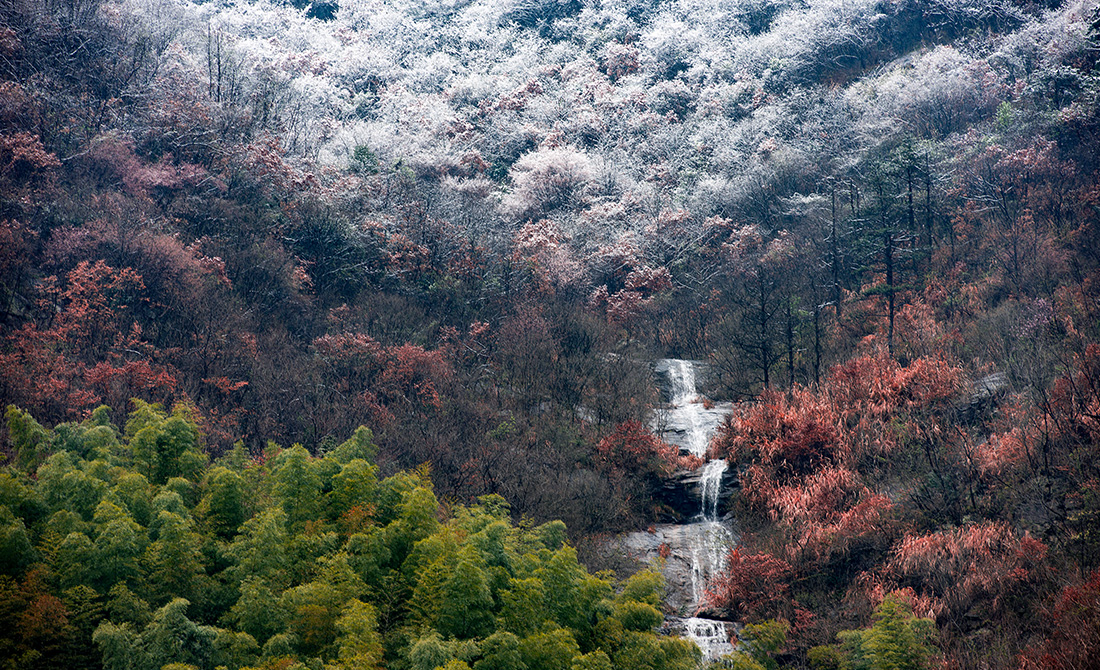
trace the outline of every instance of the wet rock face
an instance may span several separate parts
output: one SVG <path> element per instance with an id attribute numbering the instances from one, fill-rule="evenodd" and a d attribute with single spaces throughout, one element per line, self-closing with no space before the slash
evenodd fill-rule
<path id="1" fill-rule="evenodd" d="M 622 549 L 631 557 L 643 564 L 660 565 L 665 581 L 665 611 L 675 616 L 688 617 L 699 614 L 714 615 L 703 607 L 707 580 L 723 566 L 726 553 L 736 540 L 725 521 L 705 521 L 688 524 L 660 524 L 646 531 L 631 533 L 622 539 Z"/>
<path id="2" fill-rule="evenodd" d="M 988 419 L 1008 391 L 1008 376 L 1003 372 L 996 372 L 973 382 L 969 391 L 964 400 L 956 404 L 956 411 L 961 422 L 966 423 L 973 423 L 984 419 Z"/>
<path id="3" fill-rule="evenodd" d="M 711 403 L 698 393 L 699 379 L 706 377 L 705 364 L 695 361 L 686 361 L 674 359 L 663 359 L 656 362 L 654 367 L 664 406 L 655 412 L 654 430 L 660 438 L 686 452 L 705 458 L 709 440 L 715 429 L 732 410 L 732 403 Z"/>
<path id="4" fill-rule="evenodd" d="M 703 653 L 704 664 L 716 660 L 722 656 L 733 652 L 735 647 L 731 640 L 735 638 L 739 625 L 723 619 L 723 614 L 705 607 L 706 580 L 724 564 L 724 552 L 736 542 L 727 521 L 698 521 L 690 524 L 661 524 L 644 531 L 632 533 L 619 538 L 618 552 L 629 556 L 643 565 L 659 565 L 665 580 L 664 609 L 667 616 L 658 633 L 688 637 L 698 644 Z"/>
<path id="5" fill-rule="evenodd" d="M 652 364 L 656 386 L 661 393 L 661 401 L 667 403 L 672 402 L 674 394 L 672 376 L 670 372 L 671 368 L 681 361 L 679 359 L 659 359 Z M 711 383 L 711 370 L 708 362 L 701 360 L 685 360 L 684 362 L 690 365 L 694 373 L 696 386 L 702 394 Z"/>
<path id="6" fill-rule="evenodd" d="M 664 481 L 662 488 L 656 494 L 657 498 L 669 511 L 665 522 L 688 522 L 700 513 L 701 506 L 703 469 L 692 471 L 678 471 Z M 721 517 L 728 513 L 730 492 L 740 485 L 735 471 L 727 470 L 721 476 L 721 492 L 718 498 L 716 516 Z"/>

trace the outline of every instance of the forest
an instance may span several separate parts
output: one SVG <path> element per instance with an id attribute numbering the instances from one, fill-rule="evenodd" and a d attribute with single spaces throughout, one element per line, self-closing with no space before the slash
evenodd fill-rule
<path id="1" fill-rule="evenodd" d="M 850 669 L 931 668 L 1094 669 L 1100 656 L 1100 8 L 1079 0 L 0 0 L 0 511 L 0 669 L 193 670 L 390 668 L 416 670 Z M 739 624 L 736 652 L 712 663 L 691 642 L 660 630 L 668 615 L 659 567 L 607 554 L 616 535 L 683 518 L 660 495 L 672 476 L 700 465 L 663 440 L 657 416 L 669 401 L 652 368 L 661 357 L 696 360 L 708 370 L 699 403 L 733 403 L 708 449 L 737 475 L 726 497 L 738 538 L 705 595 L 708 614 Z"/>

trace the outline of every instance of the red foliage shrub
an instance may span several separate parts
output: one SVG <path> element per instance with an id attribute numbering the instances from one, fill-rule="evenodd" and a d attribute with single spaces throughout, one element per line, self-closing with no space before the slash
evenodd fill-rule
<path id="1" fill-rule="evenodd" d="M 978 606 L 983 617 L 991 617 L 1003 612 L 1008 605 L 1007 601 L 1019 587 L 1035 580 L 1047 552 L 1047 546 L 1027 534 L 1019 535 L 1005 522 L 984 522 L 950 530 L 920 535 L 908 534 L 895 546 L 884 574 L 895 583 L 913 588 L 916 593 L 930 600 L 932 614 L 941 619 L 959 617 Z"/>
<path id="2" fill-rule="evenodd" d="M 803 388 L 795 388 L 787 395 L 772 391 L 765 391 L 757 402 L 744 412 L 733 415 L 715 443 L 716 452 L 735 458 L 750 457 L 773 470 L 780 479 L 804 475 L 823 465 L 843 461 L 847 456 L 847 443 L 842 441 L 836 425 L 839 417 L 820 395 Z"/>
<path id="3" fill-rule="evenodd" d="M 826 385 L 831 401 L 845 419 L 864 417 L 880 418 L 894 410 L 909 408 L 930 408 L 953 397 L 958 392 L 961 382 L 961 370 L 940 359 L 918 358 L 905 367 L 889 356 L 880 353 L 856 358 L 835 368 Z"/>
<path id="4" fill-rule="evenodd" d="M 516 234 L 513 240 L 512 261 L 522 265 L 530 272 L 537 291 L 545 296 L 553 296 L 559 292 L 577 284 L 582 280 L 584 273 L 583 267 L 574 257 L 567 238 L 561 233 L 553 222 L 544 219 L 524 225 Z"/>
<path id="5" fill-rule="evenodd" d="M 664 475 L 670 474 L 680 463 L 679 453 L 676 447 L 666 444 L 654 436 L 644 425 L 637 421 L 631 420 L 617 426 L 614 432 L 601 440 L 598 444 L 596 451 L 600 464 L 604 469 L 612 471 Z"/>
<path id="6" fill-rule="evenodd" d="M 707 606 L 718 608 L 740 620 L 748 618 L 755 619 L 771 618 L 784 611 L 789 603 L 789 591 L 788 580 L 792 573 L 792 568 L 786 561 L 767 554 L 757 554 L 743 553 L 741 549 L 734 547 L 727 555 L 726 568 L 712 580 L 708 587 L 704 600 Z"/>
<path id="7" fill-rule="evenodd" d="M 10 349 L 0 356 L 0 375 L 17 401 L 50 417 L 76 417 L 102 402 L 111 402 L 118 409 L 125 407 L 131 397 L 142 396 L 159 402 L 174 399 L 178 386 L 175 370 L 156 361 L 133 315 L 134 308 L 145 301 L 142 277 L 131 268 L 114 269 L 101 260 L 91 264 L 85 260 L 69 272 L 63 285 L 55 277 L 47 278 L 39 301 L 52 318 L 42 324 L 29 323 L 9 336 Z"/>
<path id="8" fill-rule="evenodd" d="M 326 335 L 316 339 L 314 345 L 323 368 L 327 383 L 341 395 L 355 397 L 377 425 L 386 426 L 399 414 L 438 410 L 442 404 L 438 385 L 452 377 L 453 371 L 442 352 L 425 350 L 419 346 L 408 344 L 386 348 L 372 338 L 362 333 L 343 333 L 336 335 Z"/>
<path id="9" fill-rule="evenodd" d="M 61 165 L 56 155 L 46 150 L 38 135 L 27 132 L 19 132 L 9 135 L 0 135 L 0 183 L 14 182 L 22 183 L 39 178 L 45 173 Z"/>
<path id="10" fill-rule="evenodd" d="M 1019 657 L 1018 670 L 1078 670 L 1095 667 L 1100 659 L 1100 568 L 1093 571 L 1085 582 L 1065 587 L 1059 596 L 1054 606 L 1046 612 L 1051 631 L 1040 647 L 1025 650 Z"/>

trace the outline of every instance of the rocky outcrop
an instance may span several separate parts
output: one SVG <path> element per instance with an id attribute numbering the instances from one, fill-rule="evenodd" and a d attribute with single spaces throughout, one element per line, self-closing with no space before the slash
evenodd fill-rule
<path id="1" fill-rule="evenodd" d="M 974 422 L 984 418 L 994 409 L 1008 387 L 1008 378 L 1004 372 L 995 372 L 973 382 L 964 401 L 958 404 L 956 408 L 960 421 L 967 423 Z"/>
<path id="2" fill-rule="evenodd" d="M 719 570 L 724 561 L 724 555 L 733 544 L 735 539 L 725 520 L 687 524 L 659 524 L 645 531 L 630 533 L 622 538 L 620 550 L 641 564 L 658 565 L 665 579 L 665 609 L 668 614 L 678 616 L 694 616 L 699 614 L 704 598 L 707 579 Z"/>
<path id="3" fill-rule="evenodd" d="M 655 495 L 662 506 L 665 516 L 662 520 L 669 522 L 686 522 L 696 517 L 701 512 L 701 482 L 702 468 L 694 470 L 679 470 L 664 481 L 662 487 Z M 719 499 L 718 515 L 723 517 L 729 510 L 729 495 L 739 484 L 736 473 L 728 469 L 723 475 L 721 489 L 723 493 Z"/>

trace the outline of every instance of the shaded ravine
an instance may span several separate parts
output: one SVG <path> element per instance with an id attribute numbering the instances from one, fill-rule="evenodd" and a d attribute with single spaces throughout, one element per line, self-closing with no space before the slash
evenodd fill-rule
<path id="1" fill-rule="evenodd" d="M 667 617 L 665 627 L 670 632 L 690 637 L 701 647 L 706 660 L 713 660 L 734 650 L 729 642 L 731 625 L 727 622 L 696 616 L 704 599 L 708 580 L 725 567 L 725 556 L 735 539 L 728 523 L 720 517 L 722 483 L 728 466 L 724 459 L 712 459 L 699 470 L 697 488 L 698 511 L 687 523 L 657 525 L 646 532 L 632 533 L 626 539 L 627 548 L 636 558 L 664 557 L 663 571 L 666 581 L 666 604 L 681 615 Z M 656 371 L 668 376 L 670 404 L 660 415 L 657 428 L 664 440 L 697 457 L 705 460 L 711 435 L 730 409 L 729 405 L 713 405 L 703 403 L 697 392 L 695 362 L 676 359 L 664 359 L 657 362 Z"/>

